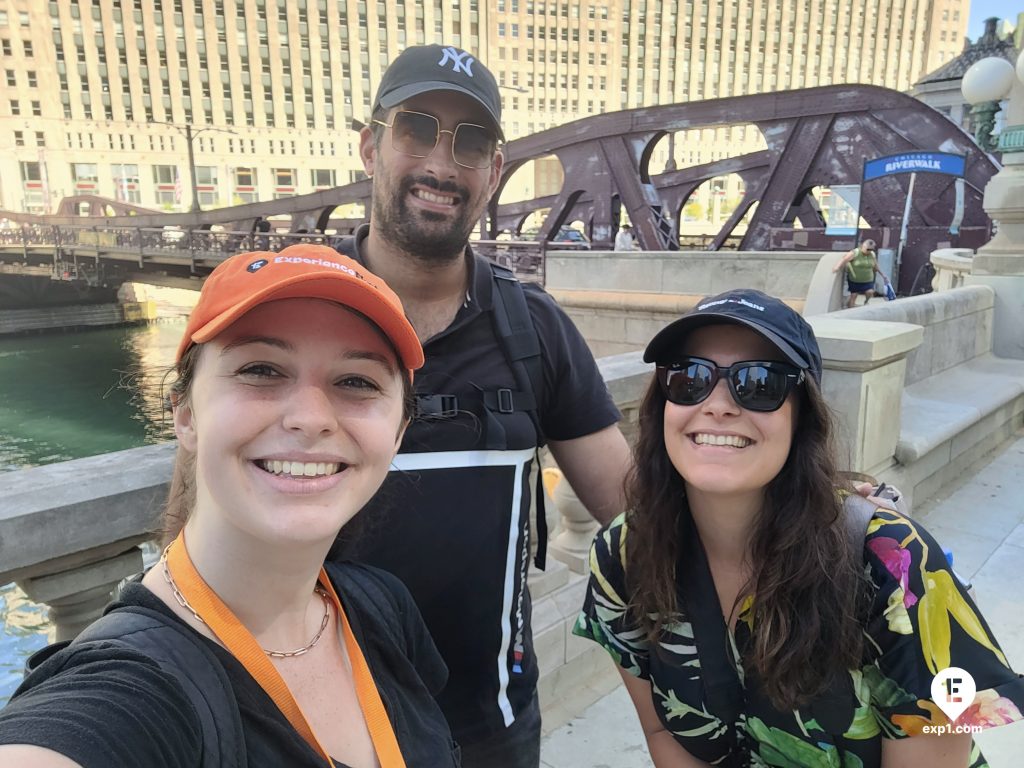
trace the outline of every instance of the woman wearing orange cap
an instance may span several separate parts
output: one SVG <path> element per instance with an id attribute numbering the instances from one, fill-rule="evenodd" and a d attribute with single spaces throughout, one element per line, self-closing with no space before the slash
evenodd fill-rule
<path id="1" fill-rule="evenodd" d="M 66 648 L 49 648 L 0 715 L 0 766 L 83 767 L 249 765 L 255 766 L 442 767 L 458 765 L 447 726 L 431 695 L 442 687 L 448 674 L 405 588 L 393 576 L 356 564 L 321 566 L 340 529 L 355 516 L 383 482 L 412 412 L 412 373 L 423 364 L 422 349 L 395 293 L 361 266 L 326 246 L 296 245 L 278 253 L 239 254 L 222 263 L 206 281 L 179 348 L 171 398 L 178 448 L 165 520 L 169 542 L 158 565 L 123 590 L 116 608 Z"/>

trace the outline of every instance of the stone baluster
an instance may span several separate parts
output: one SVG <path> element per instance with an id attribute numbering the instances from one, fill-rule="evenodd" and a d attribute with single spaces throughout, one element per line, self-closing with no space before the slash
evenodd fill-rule
<path id="1" fill-rule="evenodd" d="M 549 544 L 549 554 L 565 564 L 575 573 L 585 573 L 589 565 L 589 551 L 599 525 L 576 495 L 569 483 L 563 477 L 554 488 L 553 498 L 560 517 L 560 531 Z"/>
<path id="2" fill-rule="evenodd" d="M 49 606 L 49 618 L 55 629 L 57 641 L 71 639 L 83 629 L 102 615 L 103 608 L 110 602 L 114 588 L 124 579 L 143 571 L 143 561 L 141 549 L 135 546 L 118 554 L 98 560 L 79 564 L 70 568 L 17 579 L 16 583 L 32 601 Z"/>

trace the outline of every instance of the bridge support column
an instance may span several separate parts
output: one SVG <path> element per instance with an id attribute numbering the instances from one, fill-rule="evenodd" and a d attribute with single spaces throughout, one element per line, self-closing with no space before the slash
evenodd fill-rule
<path id="1" fill-rule="evenodd" d="M 101 616 L 103 608 L 110 602 L 113 590 L 122 580 L 141 572 L 143 568 L 142 550 L 137 546 L 116 555 L 53 573 L 23 579 L 17 582 L 19 586 L 31 600 L 48 605 L 50 618 L 55 627 L 57 641 L 71 639 L 89 624 Z"/>

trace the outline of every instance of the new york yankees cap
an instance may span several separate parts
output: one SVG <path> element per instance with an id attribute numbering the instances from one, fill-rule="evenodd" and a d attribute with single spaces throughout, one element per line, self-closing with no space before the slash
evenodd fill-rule
<path id="1" fill-rule="evenodd" d="M 682 344 L 688 334 L 702 326 L 726 323 L 738 324 L 749 328 L 765 338 L 775 346 L 790 363 L 809 373 L 820 385 L 822 373 L 822 360 L 820 350 L 812 329 L 800 314 L 780 300 L 753 289 L 734 289 L 700 301 L 695 308 L 660 331 L 648 344 L 643 357 L 645 362 L 666 363 L 674 361 L 681 352 Z"/>
<path id="2" fill-rule="evenodd" d="M 388 67 L 379 84 L 373 108 L 374 113 L 378 107 L 390 109 L 419 94 L 441 90 L 453 91 L 469 96 L 483 106 L 493 121 L 493 126 L 502 142 L 504 137 L 501 125 L 501 101 L 497 81 L 485 65 L 467 52 L 452 46 L 434 44 L 406 48 Z"/>

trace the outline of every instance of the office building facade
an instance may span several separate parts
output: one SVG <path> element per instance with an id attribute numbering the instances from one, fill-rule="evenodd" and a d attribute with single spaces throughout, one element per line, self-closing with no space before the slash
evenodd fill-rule
<path id="1" fill-rule="evenodd" d="M 412 3 L 321 0 L 0 0 L 0 147 L 0 208 L 47 213 L 66 195 L 95 194 L 158 210 L 186 210 L 192 198 L 185 125 L 191 126 L 199 203 L 205 208 L 312 192 L 362 178 L 353 121 L 367 121 L 373 92 L 388 61 L 409 44 L 444 42 L 472 50 L 492 68 L 504 89 L 506 133 L 513 139 L 581 117 L 628 108 L 842 82 L 867 82 L 902 89 L 959 52 L 967 21 L 967 0 L 780 0 L 574 1 L 480 0 Z M 678 167 L 726 155 L 760 140 L 752 129 L 740 127 L 723 134 L 707 132 L 675 147 Z M 524 198 L 549 191 L 558 174 L 539 170 L 509 193 Z"/>

